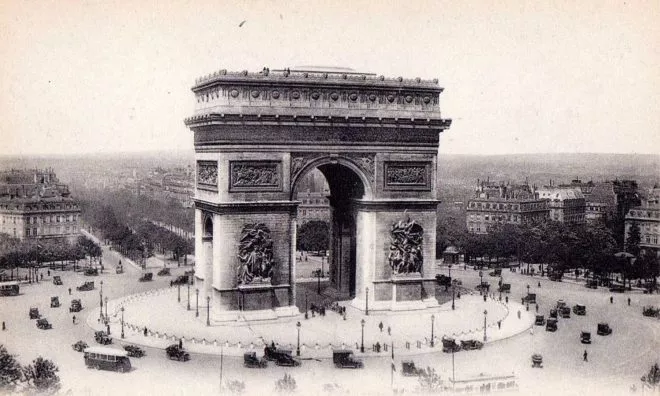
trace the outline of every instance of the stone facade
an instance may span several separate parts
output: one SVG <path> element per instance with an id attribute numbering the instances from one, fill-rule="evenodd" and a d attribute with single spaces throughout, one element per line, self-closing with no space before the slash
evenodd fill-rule
<path id="1" fill-rule="evenodd" d="M 313 169 L 318 169 L 328 181 L 332 240 L 329 254 L 330 280 L 338 295 L 352 300 L 353 305 L 361 309 L 397 309 L 420 308 L 437 303 L 431 290 L 434 278 L 435 240 L 437 195 L 436 176 L 439 133 L 450 127 L 451 120 L 441 119 L 438 102 L 441 90 L 436 81 L 392 79 L 362 73 L 291 70 L 272 71 L 265 69 L 259 73 L 230 73 L 222 71 L 198 80 L 193 88 L 197 102 L 195 114 L 184 122 L 194 133 L 197 166 L 195 195 L 196 219 L 196 281 L 211 299 L 214 320 L 235 319 L 238 313 L 264 318 L 295 314 L 295 243 L 299 209 L 295 194 L 298 185 Z M 266 282 L 239 283 L 237 272 L 245 262 L 238 254 L 242 231 L 247 224 L 264 224 L 272 241 L 273 276 Z M 425 261 L 417 273 L 394 276 L 388 260 L 392 245 L 391 228 L 400 221 L 413 222 L 423 229 L 422 242 L 417 249 Z M 265 254 L 256 252 L 250 262 L 259 262 Z"/>

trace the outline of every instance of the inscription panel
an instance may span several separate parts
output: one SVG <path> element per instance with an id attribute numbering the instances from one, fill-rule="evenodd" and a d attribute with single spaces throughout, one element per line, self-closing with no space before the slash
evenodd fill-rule
<path id="1" fill-rule="evenodd" d="M 282 166 L 280 161 L 230 161 L 229 192 L 268 191 L 282 191 Z"/>
<path id="2" fill-rule="evenodd" d="M 420 190 L 429 191 L 431 188 L 431 181 L 430 179 L 432 162 L 408 162 L 388 161 L 384 163 L 384 188 L 387 190 Z"/>
<path id="3" fill-rule="evenodd" d="M 218 191 L 218 165 L 216 161 L 197 161 L 197 188 L 207 190 Z"/>

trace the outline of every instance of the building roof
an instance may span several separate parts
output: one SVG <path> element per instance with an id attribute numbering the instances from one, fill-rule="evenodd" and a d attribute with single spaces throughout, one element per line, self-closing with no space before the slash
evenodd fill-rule
<path id="1" fill-rule="evenodd" d="M 584 195 L 579 189 L 575 188 L 549 187 L 545 186 L 538 189 L 539 198 L 544 199 L 558 200 L 579 199 L 584 199 Z"/>

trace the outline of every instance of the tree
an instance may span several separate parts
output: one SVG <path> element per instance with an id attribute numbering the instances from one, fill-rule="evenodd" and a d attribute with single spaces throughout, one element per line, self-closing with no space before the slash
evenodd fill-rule
<path id="1" fill-rule="evenodd" d="M 648 373 L 640 378 L 643 384 L 642 386 L 646 385 L 653 389 L 654 393 L 656 388 L 660 383 L 660 368 L 656 362 L 650 369 Z"/>
<path id="2" fill-rule="evenodd" d="M 36 359 L 31 364 L 23 368 L 23 374 L 28 386 L 37 392 L 52 394 L 56 393 L 59 389 L 61 385 L 59 376 L 56 374 L 60 369 L 51 361 L 40 356 Z"/>
<path id="3" fill-rule="evenodd" d="M 276 391 L 284 393 L 294 393 L 297 387 L 295 379 L 289 374 L 285 374 L 283 378 L 276 381 Z"/>
<path id="4" fill-rule="evenodd" d="M 329 239 L 330 235 L 329 224 L 324 221 L 309 221 L 298 228 L 297 249 L 308 251 L 324 251 L 329 249 Z"/>
<path id="5" fill-rule="evenodd" d="M 434 368 L 428 367 L 424 370 L 425 369 L 420 370 L 420 374 L 418 378 L 419 385 L 423 393 L 433 393 L 441 391 L 443 383 L 440 376 L 436 372 Z"/>
<path id="6" fill-rule="evenodd" d="M 19 364 L 14 355 L 9 354 L 6 348 L 0 344 L 0 393 L 10 393 L 15 390 L 16 386 L 23 378 L 21 365 Z"/>
<path id="7" fill-rule="evenodd" d="M 633 221 L 630 227 L 628 235 L 625 242 L 625 251 L 635 256 L 639 256 L 640 251 L 641 235 L 639 226 L 637 222 Z"/>

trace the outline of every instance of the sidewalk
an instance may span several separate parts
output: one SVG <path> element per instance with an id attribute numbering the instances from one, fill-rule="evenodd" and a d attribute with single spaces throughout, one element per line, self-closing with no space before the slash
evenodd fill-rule
<path id="1" fill-rule="evenodd" d="M 514 336 L 529 329 L 533 320 L 533 315 L 516 302 L 503 303 L 491 298 L 484 302 L 480 295 L 465 295 L 456 301 L 456 309 L 451 311 L 451 301 L 435 309 L 420 311 L 380 313 L 365 316 L 359 311 L 347 306 L 347 319 L 329 310 L 325 317 L 315 316 L 305 320 L 302 314 L 292 318 L 264 321 L 243 321 L 206 325 L 206 306 L 200 306 L 199 317 L 195 317 L 195 301 L 191 298 L 191 310 L 187 311 L 187 300 L 186 291 L 182 290 L 181 303 L 177 303 L 177 288 L 166 288 L 121 298 L 109 302 L 111 334 L 116 341 L 163 349 L 182 338 L 184 345 L 190 352 L 204 354 L 224 354 L 238 356 L 249 350 L 261 351 L 264 345 L 273 341 L 280 347 L 295 351 L 297 344 L 297 331 L 296 322 L 300 322 L 300 353 L 304 358 L 329 359 L 332 355 L 332 349 L 339 348 L 360 349 L 362 332 L 361 320 L 365 321 L 364 334 L 365 356 L 385 356 L 389 346 L 394 345 L 398 355 L 407 355 L 438 352 L 442 352 L 442 337 L 446 335 L 461 340 L 475 339 L 483 342 L 484 328 L 484 310 L 487 310 L 487 342 L 491 343 Z M 87 324 L 96 330 L 104 330 L 105 326 L 98 322 L 99 313 L 92 310 L 87 319 Z M 125 339 L 121 341 L 121 305 L 125 308 L 124 315 L 125 323 L 124 327 Z M 432 314 L 434 318 L 433 334 L 434 346 L 430 343 Z M 382 347 L 380 353 L 372 351 L 372 346 L 378 342 Z M 384 330 L 378 329 L 382 321 Z M 143 335 L 146 326 L 148 336 Z M 391 336 L 386 330 L 391 327 Z"/>

